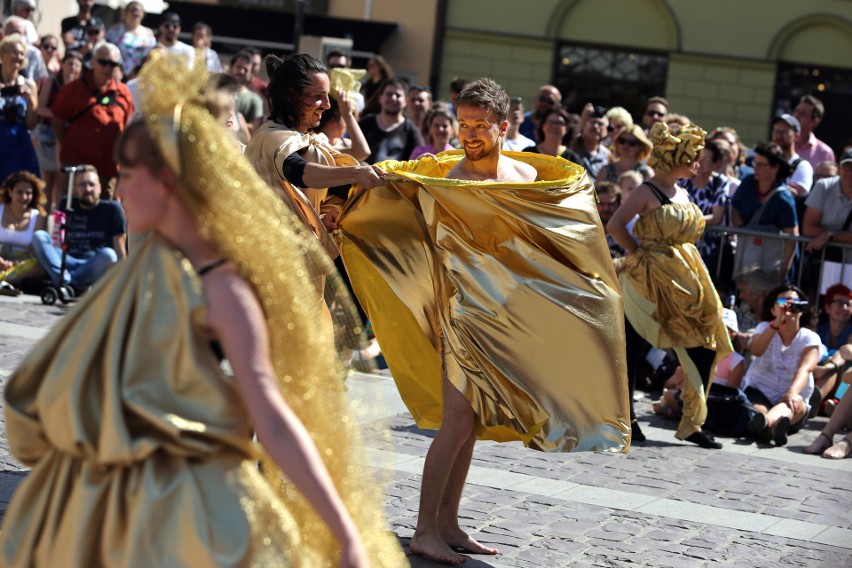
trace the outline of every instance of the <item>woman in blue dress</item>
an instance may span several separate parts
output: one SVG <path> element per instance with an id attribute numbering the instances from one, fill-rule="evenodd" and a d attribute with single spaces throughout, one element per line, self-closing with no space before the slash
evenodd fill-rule
<path id="1" fill-rule="evenodd" d="M 10 174 L 24 170 L 39 176 L 40 172 L 35 151 L 29 130 L 37 125 L 37 88 L 33 81 L 25 78 L 20 72 L 27 62 L 27 46 L 25 38 L 19 34 L 12 34 L 0 41 L 0 179 L 6 179 Z"/>

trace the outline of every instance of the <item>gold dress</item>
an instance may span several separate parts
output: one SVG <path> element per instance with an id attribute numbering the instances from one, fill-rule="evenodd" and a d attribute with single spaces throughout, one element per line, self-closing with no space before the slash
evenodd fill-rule
<path id="1" fill-rule="evenodd" d="M 403 399 L 420 427 L 437 428 L 442 420 L 441 369 L 465 396 L 476 411 L 479 439 L 521 442 L 542 451 L 600 450 L 625 451 L 629 445 L 628 397 L 626 384 L 623 315 L 616 278 L 597 211 L 592 186 L 580 167 L 564 160 L 530 153 L 505 153 L 538 168 L 538 181 L 524 184 L 462 181 L 445 178 L 448 172 L 464 155 L 460 150 L 441 153 L 437 161 L 427 158 L 409 162 L 384 162 L 378 165 L 390 173 L 386 185 L 353 194 L 341 214 L 340 249 L 358 298 L 365 309 Z"/>
<path id="2" fill-rule="evenodd" d="M 107 274 L 97 287 L 57 324 L 10 379 L 5 392 L 6 428 L 13 455 L 32 469 L 17 490 L 4 519 L 0 541 L 3 567 L 179 567 L 328 566 L 300 545 L 300 529 L 258 469 L 248 414 L 234 381 L 223 373 L 204 328 L 206 308 L 200 281 L 187 261 L 157 236 L 148 239 L 137 252 Z M 332 548 L 327 540 L 320 547 Z"/>
<path id="3" fill-rule="evenodd" d="M 686 376 L 682 397 L 684 405 L 683 418 L 677 433 L 677 438 L 684 439 L 700 428 L 706 418 L 706 393 L 700 373 L 686 352 L 686 348 L 703 347 L 716 351 L 714 365 L 733 350 L 722 317 L 722 305 L 699 253 L 694 244 L 704 231 L 705 223 L 703 214 L 695 204 L 669 203 L 640 218 L 634 226 L 634 234 L 639 244 L 636 251 L 626 257 L 620 279 L 626 316 L 639 335 L 657 348 L 674 348 Z M 710 378 L 715 374 L 711 368 Z"/>

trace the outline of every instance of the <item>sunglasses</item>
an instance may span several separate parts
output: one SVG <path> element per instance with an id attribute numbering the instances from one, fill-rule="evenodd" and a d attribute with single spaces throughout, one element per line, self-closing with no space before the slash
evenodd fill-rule
<path id="1" fill-rule="evenodd" d="M 159 25 L 162 27 L 169 29 L 176 29 L 181 25 L 171 22 L 166 22 Z"/>
<path id="2" fill-rule="evenodd" d="M 48 51 L 55 51 L 59 48 L 55 45 L 46 44 L 41 46 L 42 49 Z"/>
<path id="3" fill-rule="evenodd" d="M 621 145 L 625 145 L 631 147 L 635 147 L 639 145 L 639 144 L 638 140 L 634 139 L 633 139 L 622 138 L 617 141 Z"/>
<path id="4" fill-rule="evenodd" d="M 109 66 L 114 68 L 119 66 L 121 64 L 118 62 L 107 59 L 98 58 L 98 59 L 94 60 L 100 65 L 105 66 Z"/>
<path id="5" fill-rule="evenodd" d="M 646 113 L 647 116 L 656 118 L 665 116 L 665 114 L 661 112 L 657 111 L 649 110 Z"/>
<path id="6" fill-rule="evenodd" d="M 86 34 L 89 35 L 98 35 L 100 34 L 102 30 L 95 28 L 94 29 L 90 29 L 86 30 Z"/>
<path id="7" fill-rule="evenodd" d="M 556 100 L 550 97 L 545 96 L 540 96 L 537 100 L 541 103 L 547 103 L 555 105 L 557 102 Z"/>

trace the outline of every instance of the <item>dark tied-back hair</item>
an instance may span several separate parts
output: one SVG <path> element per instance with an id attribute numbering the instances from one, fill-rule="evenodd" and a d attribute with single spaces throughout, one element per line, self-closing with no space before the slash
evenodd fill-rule
<path id="1" fill-rule="evenodd" d="M 311 74 L 316 73 L 327 74 L 327 68 L 322 62 L 308 54 L 297 54 L 281 58 L 270 54 L 264 60 L 270 81 L 268 87 L 268 102 L 270 110 L 269 116 L 273 121 L 294 128 L 298 126 L 304 106 L 301 97 L 303 90 L 311 85 Z"/>
<path id="2" fill-rule="evenodd" d="M 772 309 L 780 294 L 789 291 L 795 292 L 800 300 L 808 301 L 808 297 L 799 287 L 789 282 L 785 282 L 776 286 L 768 291 L 764 299 L 761 311 L 761 321 L 769 322 L 773 321 L 775 316 L 772 313 Z M 814 306 L 809 306 L 807 310 L 803 312 L 799 321 L 801 328 L 805 328 L 812 329 L 812 322 L 816 320 Z"/>
<path id="3" fill-rule="evenodd" d="M 754 151 L 755 155 L 759 155 L 767 159 L 771 167 L 778 167 L 778 170 L 775 181 L 776 185 L 782 182 L 790 176 L 792 172 L 791 167 L 786 158 L 782 149 L 776 144 L 772 142 L 761 142 L 755 147 Z"/>

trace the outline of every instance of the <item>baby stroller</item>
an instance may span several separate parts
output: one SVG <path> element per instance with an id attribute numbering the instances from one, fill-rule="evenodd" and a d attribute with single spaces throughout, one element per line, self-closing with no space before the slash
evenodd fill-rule
<path id="1" fill-rule="evenodd" d="M 43 304 L 48 305 L 54 305 L 58 299 L 64 304 L 72 303 L 78 294 L 71 284 L 64 284 L 66 270 L 67 246 L 65 239 L 65 231 L 71 216 L 73 216 L 72 200 L 75 176 L 78 171 L 82 171 L 82 166 L 67 166 L 62 168 L 62 172 L 68 174 L 68 180 L 65 212 L 54 212 L 54 219 L 60 224 L 55 229 L 54 234 L 58 235 L 59 245 L 62 251 L 59 279 L 61 283 L 58 287 L 51 281 L 46 282 L 40 291 L 40 297 Z"/>

